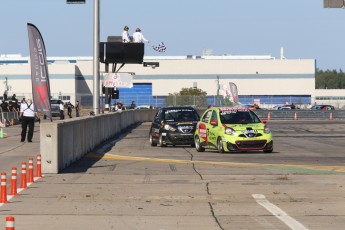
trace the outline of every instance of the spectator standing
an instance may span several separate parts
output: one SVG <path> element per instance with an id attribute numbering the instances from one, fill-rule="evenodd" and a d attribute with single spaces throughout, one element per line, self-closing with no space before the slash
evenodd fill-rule
<path id="1" fill-rule="evenodd" d="M 31 99 L 28 99 L 25 101 L 26 102 L 21 104 L 20 113 L 20 117 L 22 121 L 21 141 L 22 142 L 24 142 L 26 138 L 27 127 L 29 127 L 27 138 L 28 142 L 32 142 L 33 135 L 34 129 L 34 124 L 36 116 L 38 118 L 39 118 L 38 114 L 35 111 L 34 106 Z"/>
<path id="2" fill-rule="evenodd" d="M 9 108 L 9 112 L 18 112 L 15 105 L 17 104 L 13 103 L 13 101 L 9 101 L 8 108 Z"/>
<path id="3" fill-rule="evenodd" d="M 8 92 L 9 91 L 5 90 L 3 96 L 3 101 L 7 101 L 8 99 Z"/>
<path id="4" fill-rule="evenodd" d="M 135 101 L 132 101 L 132 102 L 129 109 L 135 109 L 136 107 Z"/>
<path id="5" fill-rule="evenodd" d="M 74 104 L 73 106 L 70 101 L 68 102 L 67 103 L 67 113 L 70 119 L 71 117 L 72 119 L 72 109 L 74 108 Z"/>
<path id="6" fill-rule="evenodd" d="M 60 120 L 64 120 L 65 119 L 64 112 L 64 103 L 62 100 L 59 107 L 60 109 Z"/>
<path id="7" fill-rule="evenodd" d="M 9 112 L 9 108 L 8 103 L 4 100 L 3 100 L 0 106 L 3 113 L 4 112 Z"/>
<path id="8" fill-rule="evenodd" d="M 142 33 L 140 28 L 137 28 L 135 33 L 133 35 L 133 42 L 138 43 L 148 43 L 150 42 L 146 39 L 145 38 Z"/>
<path id="9" fill-rule="evenodd" d="M 16 94 L 13 94 L 11 100 L 13 101 L 11 102 L 18 103 L 18 99 L 16 98 Z"/>
<path id="10" fill-rule="evenodd" d="M 127 25 L 126 27 L 125 25 L 124 30 L 122 34 L 122 41 L 123 43 L 127 43 L 131 42 L 131 39 L 128 32 L 129 31 L 129 27 Z"/>
<path id="11" fill-rule="evenodd" d="M 122 107 L 123 105 L 121 101 L 117 103 L 117 111 L 121 111 L 122 109 Z"/>
<path id="12" fill-rule="evenodd" d="M 75 109 L 76 111 L 76 117 L 79 117 L 80 115 L 80 110 L 79 101 L 76 101 Z"/>

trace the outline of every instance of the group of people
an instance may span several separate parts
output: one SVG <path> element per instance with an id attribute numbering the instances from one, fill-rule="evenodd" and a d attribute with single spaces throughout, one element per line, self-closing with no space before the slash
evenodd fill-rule
<path id="1" fill-rule="evenodd" d="M 60 120 L 64 120 L 65 119 L 64 110 L 65 112 L 65 107 L 67 107 L 67 114 L 69 118 L 72 118 L 72 110 L 75 109 L 76 111 L 76 117 L 79 117 L 80 115 L 80 110 L 79 101 L 76 101 L 76 105 L 74 106 L 70 101 L 65 104 L 62 100 L 59 107 L 60 109 Z"/>
<path id="2" fill-rule="evenodd" d="M 115 103 L 113 111 L 116 112 L 116 111 L 120 111 L 127 110 L 126 106 L 125 105 L 122 101 L 118 101 L 120 102 Z M 129 109 L 134 109 L 136 108 L 136 104 L 135 101 L 132 101 L 131 106 L 130 104 Z"/>
<path id="3" fill-rule="evenodd" d="M 36 120 L 39 121 L 40 119 L 39 114 L 35 111 L 35 107 L 31 98 L 26 99 L 24 97 L 19 103 L 15 93 L 9 99 L 7 90 L 5 90 L 2 100 L 0 100 L 0 112 L 19 112 L 19 119 L 21 122 L 22 129 L 21 132 L 21 142 L 23 142 L 27 139 L 28 142 L 32 142 L 33 135 L 34 131 L 34 125 Z M 65 105 L 67 109 L 67 115 L 72 119 L 72 110 L 75 109 L 76 113 L 76 117 L 80 117 L 80 110 L 79 101 L 76 101 L 75 107 L 70 101 L 65 104 L 61 101 L 60 108 L 60 120 L 62 120 L 66 117 L 64 115 Z"/>
<path id="4" fill-rule="evenodd" d="M 16 94 L 13 94 L 13 95 L 10 100 L 7 96 L 8 95 L 4 93 L 3 99 L 4 100 L 0 101 L 0 111 L 3 112 L 19 112 L 20 108 L 20 103 L 18 103 L 18 99 L 16 98 Z"/>
<path id="5" fill-rule="evenodd" d="M 149 43 L 149 42 L 144 36 L 142 33 L 140 28 L 136 28 L 136 29 L 132 36 L 130 36 L 128 30 L 129 32 L 129 28 L 128 26 L 124 26 L 124 30 L 122 34 L 122 41 L 125 43 L 133 42 L 136 43 Z"/>

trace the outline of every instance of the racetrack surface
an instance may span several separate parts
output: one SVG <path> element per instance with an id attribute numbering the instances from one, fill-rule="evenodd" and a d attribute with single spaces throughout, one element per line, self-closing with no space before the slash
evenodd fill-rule
<path id="1" fill-rule="evenodd" d="M 47 175 L 35 183 L 18 197 L 13 198 L 10 203 L 0 207 L 0 227 L 5 225 L 5 215 L 15 215 L 17 229 L 345 229 L 345 149 L 345 121 L 268 121 L 274 135 L 274 152 L 269 154 L 260 152 L 220 153 L 208 150 L 200 153 L 190 146 L 163 147 L 150 147 L 148 135 L 150 123 L 140 124 L 116 139 L 108 142 L 100 148 L 88 154 L 81 160 L 57 175 Z M 0 155 L 0 162 L 5 154 L 7 160 L 11 151 Z M 0 166 L 7 170 L 10 166 L 0 163 Z M 21 151 L 21 145 L 15 151 Z M 26 142 L 23 148 L 30 144 Z"/>

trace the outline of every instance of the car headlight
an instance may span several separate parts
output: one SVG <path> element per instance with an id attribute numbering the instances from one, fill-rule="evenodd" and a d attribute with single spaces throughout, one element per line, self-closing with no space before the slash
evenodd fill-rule
<path id="1" fill-rule="evenodd" d="M 270 129 L 267 127 L 264 128 L 264 133 L 267 134 L 271 133 Z"/>
<path id="2" fill-rule="evenodd" d="M 235 135 L 236 133 L 234 129 L 230 128 L 226 128 L 225 131 L 226 134 L 231 135 Z"/>
<path id="3" fill-rule="evenodd" d="M 165 124 L 164 127 L 165 130 L 173 131 L 173 132 L 177 130 L 171 126 L 167 124 Z"/>

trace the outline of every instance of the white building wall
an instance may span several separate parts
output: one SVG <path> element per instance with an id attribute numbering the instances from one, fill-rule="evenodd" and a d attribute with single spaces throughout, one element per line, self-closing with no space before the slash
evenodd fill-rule
<path id="1" fill-rule="evenodd" d="M 59 64 L 48 64 L 48 70 L 50 78 L 50 84 L 51 94 L 53 98 L 57 98 L 59 94 L 71 96 L 73 102 L 76 91 L 75 70 L 75 64 L 67 63 L 63 63 Z M 32 96 L 31 70 L 30 64 L 20 64 L 16 65 L 0 65 L 0 81 L 7 77 L 10 88 L 8 95 L 11 96 L 15 93 L 19 97 L 25 96 L 27 98 Z"/>
<path id="2" fill-rule="evenodd" d="M 152 79 L 148 80 L 136 80 L 133 82 L 153 82 L 153 95 L 166 95 L 169 93 L 179 92 L 183 88 L 193 87 L 193 82 L 197 82 L 197 86 L 211 95 L 215 95 L 217 90 L 217 76 L 219 76 L 219 84 L 227 84 L 233 81 L 238 87 L 240 95 L 272 95 L 276 94 L 281 95 L 314 95 L 315 91 L 315 60 L 219 60 L 206 60 L 198 59 L 196 60 L 144 60 L 147 61 L 158 61 L 160 66 L 154 69 L 148 67 L 144 68 L 140 65 L 127 65 L 120 71 L 127 72 L 135 72 L 137 76 L 157 76 L 156 80 Z M 179 75 L 199 75 L 200 79 L 173 79 Z M 171 75 L 171 79 L 161 79 L 160 76 L 168 76 Z M 202 76 L 209 78 L 202 80 Z"/>
<path id="3" fill-rule="evenodd" d="M 315 60 L 292 60 L 288 59 L 280 60 L 271 59 L 267 60 L 228 60 L 223 57 L 219 57 L 219 60 L 210 59 L 188 59 L 176 60 L 144 59 L 148 62 L 159 62 L 159 67 L 155 68 L 148 67 L 138 64 L 127 64 L 122 68 L 120 72 L 133 72 L 136 74 L 134 78 L 134 83 L 152 83 L 153 96 L 164 96 L 170 93 L 178 92 L 183 88 L 193 87 L 193 83 L 197 81 L 197 87 L 207 92 L 208 95 L 216 95 L 217 91 L 217 76 L 219 76 L 219 84 L 226 84 L 233 82 L 238 85 L 239 95 L 310 95 L 315 96 Z M 50 76 L 51 95 L 65 94 L 92 93 L 93 85 L 93 70 L 92 59 L 84 59 L 74 64 L 64 62 L 49 64 L 48 69 Z M 31 83 L 30 68 L 29 64 L 21 64 L 19 65 L 0 65 L 0 79 L 7 75 L 14 92 L 31 92 Z M 105 65 L 101 64 L 101 72 L 104 72 Z M 12 81 L 11 76 L 16 76 Z"/>

